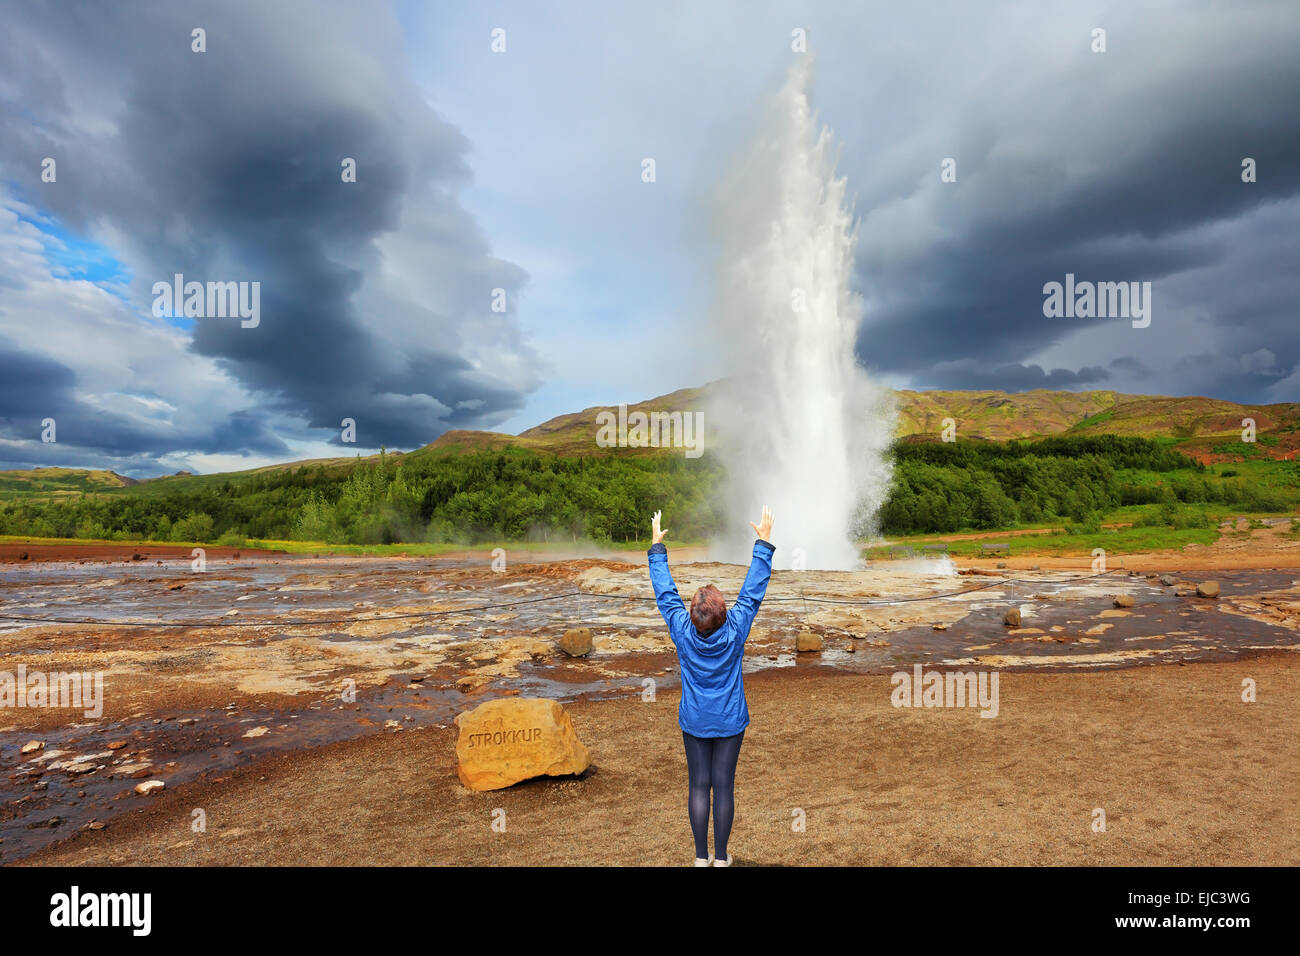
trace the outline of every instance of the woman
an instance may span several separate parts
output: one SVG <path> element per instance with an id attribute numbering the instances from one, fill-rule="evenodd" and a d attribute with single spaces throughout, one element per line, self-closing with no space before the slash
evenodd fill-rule
<path id="1" fill-rule="evenodd" d="M 734 606 L 728 611 L 721 592 L 711 585 L 696 590 L 687 613 L 668 568 L 667 550 L 662 541 L 668 531 L 660 529 L 661 512 L 655 512 L 652 522 L 652 545 L 648 552 L 649 573 L 658 605 L 678 652 L 681 676 L 679 716 L 688 765 L 688 809 L 695 846 L 695 866 L 729 866 L 733 861 L 726 848 L 734 816 L 734 775 L 742 738 L 749 721 L 741 671 L 744 645 L 769 581 L 774 547 L 768 540 L 774 518 L 765 505 L 759 525 L 751 524 L 757 535 L 749 571 Z M 708 854 L 707 837 L 711 790 L 716 858 Z"/>

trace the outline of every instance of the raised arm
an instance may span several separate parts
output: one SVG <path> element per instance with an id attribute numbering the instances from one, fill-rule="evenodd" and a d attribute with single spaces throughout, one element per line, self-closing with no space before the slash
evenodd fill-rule
<path id="1" fill-rule="evenodd" d="M 775 548 L 769 541 L 773 519 L 770 509 L 765 505 L 759 524 L 750 523 L 758 538 L 753 547 L 750 567 L 740 592 L 728 616 L 740 632 L 747 635 L 764 597 L 770 579 L 772 558 Z"/>
<path id="2" fill-rule="evenodd" d="M 661 512 L 655 512 L 652 522 L 652 545 L 648 552 L 649 573 L 657 605 L 674 638 L 690 624 L 689 613 L 682 602 L 669 568 L 666 547 L 662 542 L 667 532 L 660 529 Z"/>

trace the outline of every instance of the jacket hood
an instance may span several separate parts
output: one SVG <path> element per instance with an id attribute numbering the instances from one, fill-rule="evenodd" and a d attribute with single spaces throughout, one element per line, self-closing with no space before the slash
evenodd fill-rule
<path id="1" fill-rule="evenodd" d="M 689 632 L 694 645 L 702 654 L 714 656 L 724 653 L 731 641 L 731 626 L 729 620 L 724 620 L 723 624 L 716 630 L 707 636 L 701 636 L 692 621 Z"/>

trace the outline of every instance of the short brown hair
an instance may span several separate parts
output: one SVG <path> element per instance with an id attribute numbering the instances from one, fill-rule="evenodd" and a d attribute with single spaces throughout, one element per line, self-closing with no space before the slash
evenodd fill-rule
<path id="1" fill-rule="evenodd" d="M 700 636 L 708 636 L 721 627 L 725 620 L 727 609 L 722 593 L 714 586 L 708 585 L 697 590 L 692 599 L 690 609 L 691 620 Z"/>

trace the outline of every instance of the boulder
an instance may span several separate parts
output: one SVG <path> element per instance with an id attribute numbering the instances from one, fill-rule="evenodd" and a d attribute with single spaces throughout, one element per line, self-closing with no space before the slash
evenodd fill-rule
<path id="1" fill-rule="evenodd" d="M 1019 627 L 1021 624 L 1021 613 L 1019 607 L 1012 607 L 1005 612 L 1003 618 L 1003 623 L 1010 627 Z"/>
<path id="2" fill-rule="evenodd" d="M 1126 594 L 1121 594 L 1114 597 L 1113 603 L 1116 608 L 1130 608 L 1134 606 L 1135 602 L 1134 598 L 1130 595 Z"/>
<path id="3" fill-rule="evenodd" d="M 455 717 L 459 732 L 456 748 L 459 780 L 468 788 L 480 791 L 501 789 L 530 778 L 581 774 L 590 764 L 590 753 L 578 738 L 570 717 L 559 703 L 550 699 L 517 697 L 489 701 Z"/>
<path id="4" fill-rule="evenodd" d="M 1197 596 L 1205 598 L 1218 598 L 1220 593 L 1220 587 L 1218 581 L 1206 581 L 1197 585 L 1196 590 Z"/>
<path id="5" fill-rule="evenodd" d="M 1164 574 L 1159 577 L 1160 584 L 1167 587 L 1174 586 L 1175 582 L 1174 576 L 1169 574 Z"/>
<path id="6" fill-rule="evenodd" d="M 802 629 L 797 633 L 796 640 L 796 652 L 810 652 L 821 651 L 823 644 L 821 637 L 814 632 L 808 629 Z"/>
<path id="7" fill-rule="evenodd" d="M 584 657 L 592 651 L 592 633 L 589 627 L 579 627 L 567 630 L 559 642 L 560 649 L 570 657 Z"/>

